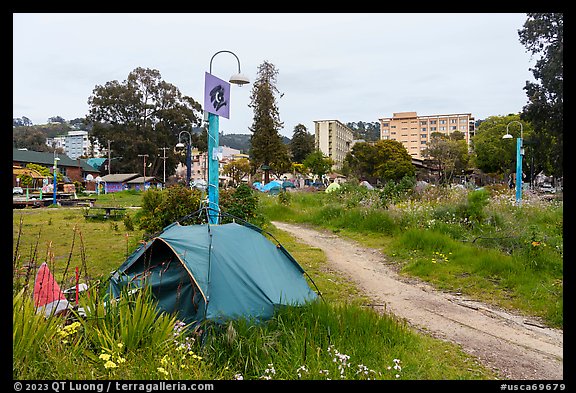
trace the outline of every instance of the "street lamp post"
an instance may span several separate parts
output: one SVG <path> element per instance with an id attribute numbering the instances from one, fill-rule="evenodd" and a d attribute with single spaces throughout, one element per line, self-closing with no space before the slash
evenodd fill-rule
<path id="1" fill-rule="evenodd" d="M 177 148 L 182 148 L 185 146 L 184 145 L 181 141 L 181 137 L 182 133 L 186 133 L 187 134 L 189 139 L 188 139 L 186 155 L 186 168 L 187 166 L 186 175 L 186 187 L 190 187 L 191 171 L 191 147 L 192 141 L 190 132 L 184 130 L 179 133 L 178 139 L 179 141 L 176 145 Z"/>
<path id="2" fill-rule="evenodd" d="M 521 204 L 522 196 L 522 159 L 524 154 L 523 141 L 523 126 L 520 121 L 514 120 L 507 124 L 506 128 L 507 132 L 502 138 L 505 139 L 511 139 L 514 137 L 508 132 L 509 125 L 515 122 L 520 125 L 520 136 L 517 140 L 516 155 L 516 204 L 519 205 Z"/>
<path id="3" fill-rule="evenodd" d="M 219 159 L 218 155 L 219 139 L 219 116 L 222 115 L 228 118 L 229 112 L 229 84 L 216 78 L 212 74 L 212 62 L 215 56 L 221 53 L 230 53 L 236 58 L 238 65 L 238 73 L 230 77 L 229 82 L 240 86 L 249 83 L 249 79 L 241 73 L 240 61 L 237 55 L 230 51 L 226 50 L 222 50 L 215 53 L 210 60 L 210 72 L 206 75 L 205 98 L 205 109 L 208 113 L 208 197 L 209 208 L 208 211 L 209 223 L 214 224 L 218 224 L 219 200 Z"/>
<path id="4" fill-rule="evenodd" d="M 57 156 L 55 151 L 54 156 L 53 175 L 53 205 L 57 205 L 57 163 L 60 159 Z"/>

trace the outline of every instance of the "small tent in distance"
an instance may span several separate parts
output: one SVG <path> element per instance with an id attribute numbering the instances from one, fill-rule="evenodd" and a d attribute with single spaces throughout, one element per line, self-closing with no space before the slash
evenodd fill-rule
<path id="1" fill-rule="evenodd" d="M 111 294 L 115 297 L 119 296 L 123 289 L 149 285 L 161 311 L 178 314 L 180 320 L 194 325 L 206 320 L 218 322 L 241 317 L 264 320 L 273 316 L 276 307 L 283 305 L 300 305 L 316 300 L 318 295 L 310 288 L 303 269 L 282 245 L 274 244 L 256 227 L 234 223 L 219 225 L 182 225 L 177 222 L 167 227 L 158 235 L 139 248 L 113 273 L 110 283 Z"/>

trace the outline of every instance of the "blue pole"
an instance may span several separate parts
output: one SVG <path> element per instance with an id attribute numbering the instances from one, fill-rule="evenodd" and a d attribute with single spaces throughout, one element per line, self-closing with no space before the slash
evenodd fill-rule
<path id="1" fill-rule="evenodd" d="M 208 189 L 209 215 L 209 224 L 218 224 L 219 202 L 219 175 L 218 164 L 219 166 L 218 158 L 215 151 L 219 145 L 219 116 L 209 112 L 208 117 L 209 126 L 208 129 Z"/>
<path id="2" fill-rule="evenodd" d="M 53 173 L 53 205 L 57 205 L 57 161 L 55 158 L 54 162 Z"/>
<path id="3" fill-rule="evenodd" d="M 186 187 L 188 188 L 190 187 L 191 173 L 191 139 L 187 145 L 187 154 L 186 161 L 187 171 L 186 180 L 187 182 Z"/>
<path id="4" fill-rule="evenodd" d="M 522 194 L 522 151 L 521 153 L 522 147 L 522 138 L 517 138 L 516 161 L 516 202 L 519 206 L 521 204 Z"/>

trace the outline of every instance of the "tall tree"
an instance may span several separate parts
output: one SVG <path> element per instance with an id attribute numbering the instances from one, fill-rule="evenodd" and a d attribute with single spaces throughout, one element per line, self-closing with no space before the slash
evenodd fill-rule
<path id="1" fill-rule="evenodd" d="M 447 135 L 443 133 L 433 132 L 426 148 L 423 152 L 424 157 L 429 157 L 436 163 L 440 176 L 441 183 L 449 184 L 452 180 L 455 174 L 459 174 L 466 170 L 469 162 L 468 147 L 461 132 L 457 131 L 450 135 Z"/>
<path id="2" fill-rule="evenodd" d="M 295 162 L 302 163 L 307 156 L 314 151 L 314 135 L 308 133 L 306 128 L 303 124 L 299 124 L 295 126 L 290 144 L 290 149 L 292 156 L 292 161 Z"/>
<path id="3" fill-rule="evenodd" d="M 514 123 L 507 127 L 511 122 L 520 121 L 520 117 L 517 113 L 505 116 L 492 116 L 487 118 L 479 125 L 475 135 L 472 138 L 471 146 L 473 150 L 472 159 L 475 166 L 479 169 L 486 173 L 497 174 L 507 174 L 515 171 L 516 149 L 516 138 L 520 136 L 519 125 Z M 523 127 L 523 134 L 526 145 L 532 142 L 534 133 L 531 124 L 522 121 Z M 534 148 L 527 148 L 523 162 L 524 168 L 527 168 L 527 163 L 531 159 L 534 152 Z M 502 137 L 509 131 L 514 137 L 512 140 L 503 140 Z"/>
<path id="4" fill-rule="evenodd" d="M 555 176 L 562 176 L 563 172 L 563 13 L 529 13 L 522 29 L 518 31 L 520 41 L 532 55 L 540 56 L 531 70 L 537 82 L 526 82 L 525 89 L 529 102 L 523 109 L 521 118 L 533 125 L 536 135 L 535 141 L 538 145 L 537 151 L 548 151 L 549 155 L 537 157 L 536 161 L 548 160 Z"/>
<path id="5" fill-rule="evenodd" d="M 252 126 L 249 128 L 252 133 L 250 154 L 252 163 L 256 168 L 264 167 L 265 177 L 264 182 L 269 183 L 269 170 L 275 170 L 275 167 L 284 166 L 286 162 L 290 162 L 286 145 L 283 144 L 279 131 L 284 124 L 280 121 L 279 111 L 276 101 L 276 96 L 279 92 L 276 86 L 278 71 L 275 66 L 267 61 L 265 61 L 258 67 L 258 76 L 252 88 L 249 107 L 253 108 L 254 114 Z"/>
<path id="6" fill-rule="evenodd" d="M 190 132 L 194 126 L 200 126 L 202 121 L 200 104 L 190 97 L 182 95 L 177 87 L 162 80 L 159 70 L 139 68 L 130 73 L 124 82 L 111 81 L 102 86 L 96 86 L 88 100 L 89 108 L 88 122 L 93 124 L 91 138 L 107 148 L 109 142 L 115 157 L 123 157 L 113 165 L 117 172 L 141 172 L 143 166 L 142 155 L 148 154 L 147 161 L 152 166 L 146 169 L 146 175 L 158 176 L 163 169 L 163 159 L 158 153 L 160 147 L 174 147 L 179 141 L 180 134 L 183 143 L 189 143 L 190 138 L 193 145 L 198 146 L 199 135 Z M 174 153 L 173 149 L 169 149 L 166 164 L 167 175 L 173 174 L 177 162 L 185 159 Z M 191 138 L 182 131 L 186 131 L 192 134 Z"/>
<path id="7" fill-rule="evenodd" d="M 320 178 L 324 175 L 329 172 L 333 164 L 333 160 L 327 156 L 324 155 L 320 150 L 316 150 L 308 155 L 303 161 L 304 167 L 311 173 L 318 176 Z"/>
<path id="8" fill-rule="evenodd" d="M 356 143 L 346 157 L 345 161 L 351 173 L 361 180 L 367 180 L 371 183 L 375 183 L 379 180 L 386 182 L 390 180 L 399 181 L 405 176 L 413 176 L 415 173 L 415 168 L 412 162 L 411 156 L 401 142 L 393 140 L 380 140 L 373 144 L 365 142 Z"/>

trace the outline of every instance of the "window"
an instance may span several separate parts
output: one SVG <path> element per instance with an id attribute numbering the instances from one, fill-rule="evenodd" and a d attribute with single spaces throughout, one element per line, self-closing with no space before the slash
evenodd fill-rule
<path id="1" fill-rule="evenodd" d="M 382 127 L 389 127 L 389 123 L 387 121 L 386 123 L 382 123 Z"/>
<path id="2" fill-rule="evenodd" d="M 450 130 L 457 130 L 457 126 L 450 126 Z"/>
<path id="3" fill-rule="evenodd" d="M 422 133 L 423 132 L 426 132 L 427 131 L 426 127 L 425 127 L 421 128 Z"/>
<path id="4" fill-rule="evenodd" d="M 445 131 L 446 129 L 447 128 L 443 126 L 438 129 L 441 131 Z"/>
<path id="5" fill-rule="evenodd" d="M 446 120 L 441 120 L 440 119 L 439 124 L 446 124 Z"/>
<path id="6" fill-rule="evenodd" d="M 428 138 L 427 137 L 427 134 L 421 134 L 421 138 L 424 139 Z"/>
<path id="7" fill-rule="evenodd" d="M 436 131 L 437 129 L 437 127 L 430 127 L 430 131 Z"/>
<path id="8" fill-rule="evenodd" d="M 426 145 L 426 141 L 421 141 L 422 146 L 423 145 Z"/>
<path id="9" fill-rule="evenodd" d="M 453 124 L 457 123 L 457 119 L 450 119 L 450 123 Z"/>
<path id="10" fill-rule="evenodd" d="M 426 121 L 422 121 L 421 120 L 420 125 L 425 125 L 428 123 Z"/>
<path id="11" fill-rule="evenodd" d="M 431 119 L 430 124 L 435 124 L 438 122 L 436 120 L 432 120 Z"/>

